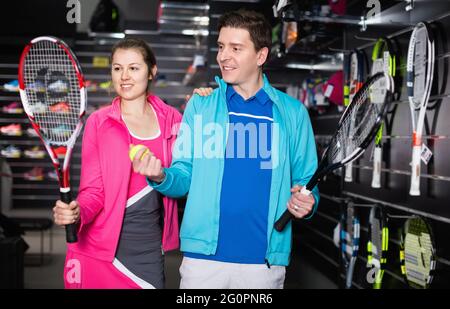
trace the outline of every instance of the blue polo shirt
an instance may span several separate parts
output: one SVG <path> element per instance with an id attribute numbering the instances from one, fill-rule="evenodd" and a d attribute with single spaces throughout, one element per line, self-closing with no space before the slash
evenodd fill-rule
<path id="1" fill-rule="evenodd" d="M 228 85 L 226 95 L 230 127 L 225 154 L 224 170 L 220 203 L 220 213 L 218 243 L 215 255 L 204 255 L 185 252 L 185 256 L 190 257 L 236 263 L 253 264 L 264 264 L 267 247 L 267 232 L 270 191 L 272 174 L 271 163 L 271 147 L 273 116 L 272 107 L 273 103 L 269 97 L 262 88 L 252 97 L 245 100 L 234 90 L 232 86 Z"/>

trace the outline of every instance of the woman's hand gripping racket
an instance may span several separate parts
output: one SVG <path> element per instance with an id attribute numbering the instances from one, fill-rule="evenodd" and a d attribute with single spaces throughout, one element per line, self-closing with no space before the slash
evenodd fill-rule
<path id="1" fill-rule="evenodd" d="M 407 90 L 410 107 L 412 124 L 412 150 L 410 195 L 415 196 L 420 196 L 420 179 L 422 143 L 422 137 L 427 107 L 433 81 L 435 54 L 435 46 L 431 32 L 426 24 L 421 22 L 417 24 L 412 33 L 409 44 L 407 62 Z"/>
<path id="2" fill-rule="evenodd" d="M 82 118 L 85 112 L 86 102 L 86 94 L 82 72 L 76 57 L 67 45 L 57 38 L 44 36 L 33 39 L 24 49 L 21 56 L 19 67 L 19 82 L 21 101 L 32 126 L 38 134 L 49 154 L 58 176 L 60 189 L 61 200 L 68 205 L 72 199 L 70 190 L 69 173 L 69 165 L 71 154 L 77 138 L 82 128 Z M 66 228 L 66 239 L 69 244 L 77 241 L 76 224 L 68 224 Z M 56 148 L 60 148 L 57 155 L 55 151 Z M 61 166 L 59 159 L 64 160 Z"/>
<path id="3" fill-rule="evenodd" d="M 336 131 L 331 139 L 329 144 L 319 164 L 318 168 L 307 184 L 302 188 L 301 193 L 307 195 L 311 194 L 311 190 L 330 172 L 358 158 L 365 150 L 374 138 L 388 107 L 392 100 L 391 86 L 393 82 L 391 77 L 383 73 L 378 73 L 370 78 L 357 93 L 350 104 L 346 109 L 341 117 Z M 280 218 L 276 221 L 274 226 L 277 231 L 282 231 L 286 225 L 293 217 L 293 216 L 287 209 Z M 374 83 L 379 83 L 385 86 L 376 88 L 379 93 L 375 93 L 373 87 Z M 384 102 L 380 104 L 377 99 L 375 103 L 373 97 L 379 98 L 383 96 Z"/>

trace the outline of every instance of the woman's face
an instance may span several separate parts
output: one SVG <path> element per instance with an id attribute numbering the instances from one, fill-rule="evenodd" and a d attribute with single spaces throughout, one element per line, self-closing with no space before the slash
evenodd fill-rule
<path id="1" fill-rule="evenodd" d="M 137 49 L 130 48 L 132 49 L 117 49 L 113 55 L 112 64 L 112 69 L 111 73 L 113 86 L 117 94 L 122 98 L 126 100 L 133 100 L 141 96 L 146 94 L 148 84 L 152 77 L 149 73 L 149 69 L 144 60 L 142 53 Z M 151 69 L 156 72 L 156 65 Z"/>

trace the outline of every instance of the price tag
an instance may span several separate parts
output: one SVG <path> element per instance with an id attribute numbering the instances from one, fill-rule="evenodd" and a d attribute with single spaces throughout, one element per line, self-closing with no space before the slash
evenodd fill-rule
<path id="1" fill-rule="evenodd" d="M 334 86 L 330 84 L 328 86 L 327 84 L 326 92 L 325 90 L 324 96 L 328 98 L 330 97 L 334 88 Z"/>
<path id="2" fill-rule="evenodd" d="M 429 162 L 433 154 L 429 148 L 424 144 L 422 144 L 421 153 L 421 160 L 427 165 Z"/>

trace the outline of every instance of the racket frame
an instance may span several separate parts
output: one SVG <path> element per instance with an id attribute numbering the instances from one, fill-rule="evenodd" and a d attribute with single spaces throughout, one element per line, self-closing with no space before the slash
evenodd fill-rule
<path id="1" fill-rule="evenodd" d="M 76 57 L 68 45 L 58 38 L 50 36 L 42 36 L 33 39 L 26 45 L 21 55 L 20 59 L 18 76 L 19 78 L 19 90 L 20 96 L 24 110 L 28 117 L 33 128 L 44 145 L 49 155 L 53 165 L 57 173 L 60 190 L 61 200 L 68 204 L 72 201 L 70 186 L 70 180 L 69 165 L 74 146 L 83 126 L 82 118 L 85 114 L 87 98 L 86 90 L 84 84 L 84 80 L 80 65 Z M 80 96 L 80 108 L 78 113 L 79 117 L 77 124 L 69 139 L 61 145 L 61 143 L 56 144 L 46 138 L 41 132 L 41 128 L 37 122 L 30 106 L 26 90 L 24 69 L 26 58 L 33 45 L 43 41 L 48 41 L 59 46 L 69 58 L 76 72 Z M 73 243 L 77 241 L 76 232 L 77 228 L 75 224 L 66 225 L 66 242 Z M 66 148 L 62 167 L 54 148 L 57 146 L 62 146 Z"/>
<path id="2" fill-rule="evenodd" d="M 409 194 L 412 196 L 420 196 L 421 155 L 422 143 L 422 138 L 425 118 L 427 110 L 428 101 L 430 96 L 433 82 L 435 57 L 435 47 L 434 38 L 431 30 L 427 23 L 423 22 L 419 22 L 414 28 L 409 41 L 407 63 L 407 91 L 411 114 L 412 134 L 411 180 Z M 421 30 L 425 30 L 427 35 L 426 49 L 427 51 L 426 66 L 427 70 L 425 79 L 426 81 L 424 92 L 422 95 L 420 105 L 420 109 L 417 118 L 416 115 L 416 104 L 414 104 L 414 74 L 415 44 L 417 40 L 416 33 Z"/>
<path id="3" fill-rule="evenodd" d="M 405 283 L 410 287 L 415 288 L 421 287 L 424 288 L 429 288 L 432 283 L 436 269 L 436 249 L 433 232 L 430 225 L 425 218 L 415 215 L 405 221 L 401 235 L 400 250 L 400 258 L 401 272 L 404 276 Z M 430 272 L 426 281 L 424 287 L 420 286 L 416 283 L 408 280 L 406 263 L 406 250 L 405 246 L 406 240 L 407 228 L 412 220 L 421 220 L 424 224 L 430 237 L 431 246 L 430 265 Z"/>
<path id="4" fill-rule="evenodd" d="M 391 85 L 393 82 L 392 77 L 384 73 L 378 73 L 370 78 L 365 84 L 373 84 L 373 81 L 383 76 L 386 80 L 387 85 L 386 90 L 386 95 L 383 103 L 377 116 L 373 127 L 371 131 L 356 149 L 349 155 L 341 161 L 329 165 L 326 159 L 330 146 L 325 150 L 317 169 L 306 185 L 301 189 L 300 193 L 306 195 L 310 195 L 313 188 L 319 183 L 322 178 L 330 172 L 345 165 L 346 164 L 355 160 L 363 154 L 365 150 L 372 141 L 376 134 L 389 105 L 392 100 Z M 352 102 L 344 111 L 339 121 L 338 126 L 330 141 L 333 141 L 338 134 L 347 116 L 352 110 L 351 108 L 353 103 L 358 101 L 359 97 L 363 95 L 362 89 L 365 87 L 363 86 L 355 96 Z M 275 222 L 274 226 L 277 231 L 281 232 L 294 216 L 286 209 L 280 218 Z"/>
<path id="5" fill-rule="evenodd" d="M 389 231 L 387 223 L 387 218 L 381 205 L 375 205 L 370 209 L 369 220 L 369 239 L 367 244 L 368 260 L 368 267 L 376 268 L 373 285 L 373 289 L 380 289 L 384 273 L 384 267 L 387 262 L 387 254 L 389 242 Z M 380 260 L 376 262 L 374 261 L 373 252 L 373 246 L 374 244 L 372 236 L 374 227 L 373 227 L 375 219 L 378 219 L 379 224 L 380 240 L 381 247 L 376 249 L 380 251 Z"/>
<path id="6" fill-rule="evenodd" d="M 394 78 L 396 71 L 396 57 L 391 43 L 388 39 L 383 37 L 378 39 L 373 49 L 372 54 L 372 61 L 374 62 L 380 59 L 383 59 L 383 67 L 391 77 Z M 371 188 L 381 188 L 381 175 L 382 153 L 382 146 L 383 124 L 381 124 L 376 136 L 375 140 L 375 144 L 373 156 L 373 162 L 372 177 Z M 388 62 L 388 69 L 386 70 L 386 65 L 384 57 L 385 52 L 389 53 Z M 390 90 L 393 94 L 395 91 L 395 86 L 394 81 Z M 374 73 L 372 68 L 372 74 Z"/>
<path id="7" fill-rule="evenodd" d="M 351 102 L 353 98 L 356 93 L 352 93 L 352 89 L 351 85 L 355 80 L 355 86 L 354 88 L 356 92 L 362 87 L 364 79 L 364 73 L 365 65 L 367 61 L 365 55 L 362 51 L 356 49 L 351 52 L 349 56 L 348 67 L 349 76 L 348 85 L 345 86 L 348 87 L 346 98 L 346 106 Z M 349 162 L 345 168 L 345 172 L 344 181 L 347 182 L 353 182 L 353 177 L 352 173 L 353 169 L 352 166 L 352 162 Z M 356 59 L 356 69 L 357 67 L 356 79 L 353 78 L 352 73 L 353 59 Z"/>

